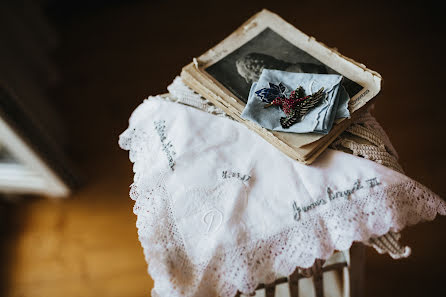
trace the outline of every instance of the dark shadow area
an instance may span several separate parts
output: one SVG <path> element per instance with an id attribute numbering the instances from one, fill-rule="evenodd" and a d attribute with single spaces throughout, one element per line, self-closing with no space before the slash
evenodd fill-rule
<path id="1" fill-rule="evenodd" d="M 14 261 L 18 239 L 23 231 L 24 223 L 29 213 L 26 212 L 27 205 L 33 200 L 39 199 L 30 195 L 26 196 L 24 201 L 21 197 L 7 196 L 0 196 L 0 261 L 1 265 L 0 270 L 0 296 L 10 296 L 10 291 L 13 281 L 13 277 L 11 273 Z"/>

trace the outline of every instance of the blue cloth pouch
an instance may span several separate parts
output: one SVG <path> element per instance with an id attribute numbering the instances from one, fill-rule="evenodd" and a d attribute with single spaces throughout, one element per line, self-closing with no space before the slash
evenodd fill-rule
<path id="1" fill-rule="evenodd" d="M 247 103 L 242 113 L 242 118 L 255 122 L 264 128 L 277 131 L 297 133 L 316 133 L 327 134 L 331 129 L 335 119 L 350 117 L 348 107 L 349 97 L 342 84 L 342 76 L 333 74 L 322 74 L 296 73 L 277 70 L 264 69 L 257 83 L 253 83 L 251 87 Z M 299 86 L 303 87 L 307 96 L 324 87 L 325 97 L 321 103 L 310 111 L 297 123 L 288 128 L 283 128 L 280 123 L 280 118 L 286 116 L 279 106 L 273 106 L 268 108 L 264 108 L 265 102 L 255 93 L 261 89 L 270 87 L 269 82 L 278 85 L 281 83 L 286 87 L 285 94 L 287 96 Z"/>

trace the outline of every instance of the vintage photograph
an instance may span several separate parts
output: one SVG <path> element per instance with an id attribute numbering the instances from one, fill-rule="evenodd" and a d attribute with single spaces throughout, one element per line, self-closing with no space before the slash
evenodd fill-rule
<path id="1" fill-rule="evenodd" d="M 204 70 L 218 81 L 242 101 L 246 103 L 251 85 L 258 80 L 263 69 L 274 69 L 292 72 L 307 73 L 334 74 L 338 73 L 309 54 L 291 43 L 271 29 L 267 28 L 256 36 L 237 49 Z M 343 85 L 351 98 L 364 88 L 348 78 L 344 77 Z"/>

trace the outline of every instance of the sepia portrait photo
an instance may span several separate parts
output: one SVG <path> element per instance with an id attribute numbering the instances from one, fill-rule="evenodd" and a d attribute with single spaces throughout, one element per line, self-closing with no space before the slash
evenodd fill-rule
<path id="1" fill-rule="evenodd" d="M 340 74 L 334 70 L 290 42 L 271 29 L 267 27 L 256 36 L 215 63 L 204 70 L 242 101 L 246 104 L 251 84 L 258 81 L 263 69 L 271 69 L 302 73 L 335 74 Z M 351 99 L 364 88 L 344 76 L 343 85 Z"/>

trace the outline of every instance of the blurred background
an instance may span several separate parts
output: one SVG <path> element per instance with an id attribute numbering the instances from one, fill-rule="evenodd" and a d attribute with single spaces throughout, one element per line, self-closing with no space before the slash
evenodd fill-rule
<path id="1" fill-rule="evenodd" d="M 247 19 L 263 8 L 268 8 L 308 34 L 383 75 L 384 83 L 373 113 L 386 131 L 400 155 L 400 161 L 407 175 L 427 186 L 442 197 L 446 197 L 445 171 L 446 165 L 444 74 L 445 32 L 443 11 L 434 2 L 350 1 L 170 1 L 6 0 L 0 3 L 0 197 L 0 296 L 67 296 L 149 296 L 153 283 L 146 271 L 147 267 L 137 238 L 133 202 L 127 197 L 133 175 L 127 152 L 119 150 L 117 143 L 119 134 L 126 128 L 130 114 L 147 96 L 167 92 L 166 88 L 187 63 L 226 37 Z M 403 242 L 413 248 L 412 256 L 403 260 L 394 260 L 367 249 L 366 296 L 446 296 L 444 265 L 446 261 L 445 217 L 438 217 L 435 221 L 408 228 L 403 233 Z"/>

